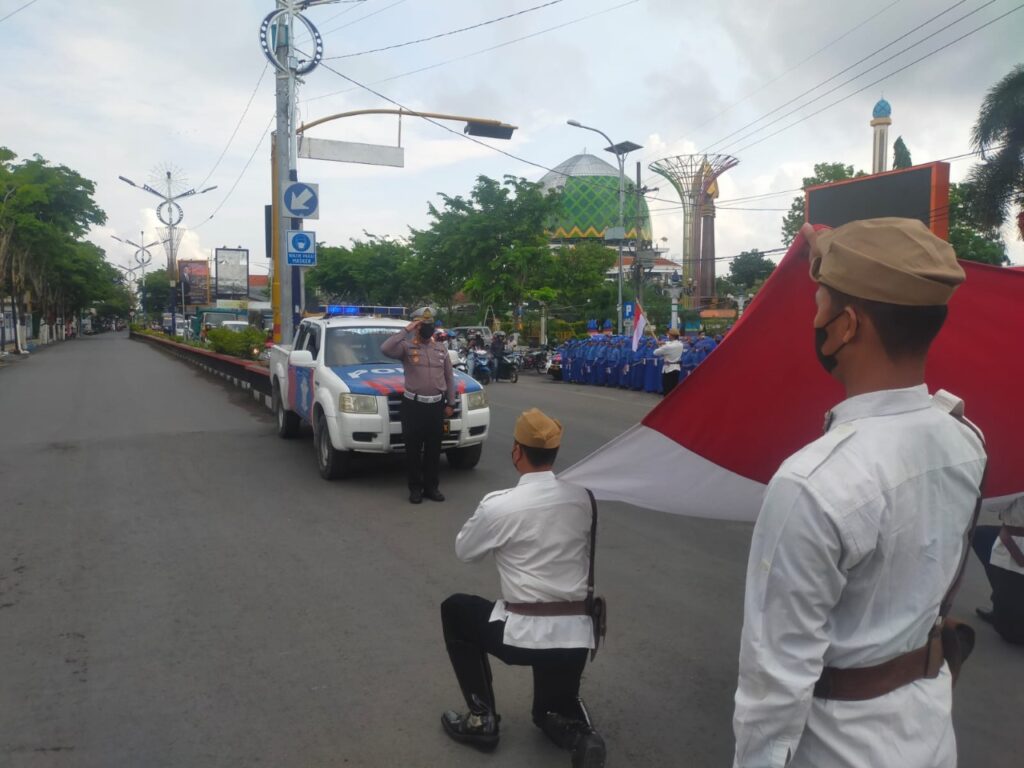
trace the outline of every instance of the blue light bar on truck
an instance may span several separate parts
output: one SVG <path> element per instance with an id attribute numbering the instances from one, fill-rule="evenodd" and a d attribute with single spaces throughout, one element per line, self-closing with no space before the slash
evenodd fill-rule
<path id="1" fill-rule="evenodd" d="M 329 305 L 324 309 L 325 313 L 327 317 L 350 316 L 360 316 L 364 315 L 383 316 L 404 317 L 406 313 L 406 307 L 371 306 L 361 305 Z"/>

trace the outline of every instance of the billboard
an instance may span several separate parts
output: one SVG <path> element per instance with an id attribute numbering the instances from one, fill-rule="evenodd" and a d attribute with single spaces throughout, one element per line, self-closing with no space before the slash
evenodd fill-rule
<path id="1" fill-rule="evenodd" d="M 178 261 L 178 274 L 181 292 L 184 296 L 184 303 L 187 307 L 210 303 L 210 271 L 209 262 L 204 261 Z"/>
<path id="2" fill-rule="evenodd" d="M 215 252 L 216 274 L 215 298 L 248 298 L 248 271 L 249 253 L 248 249 L 236 248 L 217 248 Z"/>
<path id="3" fill-rule="evenodd" d="M 805 209 L 807 222 L 835 227 L 856 220 L 881 217 L 901 217 L 921 220 L 938 236 L 944 239 L 948 238 L 949 210 L 949 163 L 936 162 L 807 188 Z"/>

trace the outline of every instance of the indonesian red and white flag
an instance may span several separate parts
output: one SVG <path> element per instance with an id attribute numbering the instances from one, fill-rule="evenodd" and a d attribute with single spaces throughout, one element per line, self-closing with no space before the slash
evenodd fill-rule
<path id="1" fill-rule="evenodd" d="M 784 459 L 821 435 L 825 411 L 845 398 L 841 386 L 821 369 L 814 351 L 812 325 L 816 285 L 808 276 L 807 241 L 800 235 L 730 333 L 707 359 L 637 425 L 559 475 L 564 479 L 589 488 L 600 498 L 682 515 L 748 521 L 755 520 L 767 484 Z M 951 299 L 947 322 L 933 345 L 925 376 L 930 391 L 946 390 L 965 400 L 966 415 L 985 432 L 989 461 L 985 492 L 987 506 L 998 508 L 1013 502 L 1024 503 L 1024 271 L 962 262 L 967 278 Z"/>
<path id="2" fill-rule="evenodd" d="M 632 351 L 637 351 L 641 339 L 647 324 L 646 317 L 639 302 L 635 302 L 635 313 L 634 326 L 632 338 Z"/>

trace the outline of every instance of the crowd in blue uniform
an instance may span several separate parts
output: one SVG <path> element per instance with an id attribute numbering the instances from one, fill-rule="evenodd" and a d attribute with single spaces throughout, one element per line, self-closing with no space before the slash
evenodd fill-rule
<path id="1" fill-rule="evenodd" d="M 574 339 L 562 344 L 558 349 L 562 357 L 562 380 L 578 384 L 621 388 L 661 394 L 663 358 L 653 355 L 659 341 L 651 336 L 644 336 L 635 352 L 632 348 L 632 337 L 626 336 L 595 334 L 585 339 Z M 715 349 L 721 337 L 710 338 L 702 332 L 698 335 L 684 338 L 684 351 L 681 358 L 680 384 Z"/>

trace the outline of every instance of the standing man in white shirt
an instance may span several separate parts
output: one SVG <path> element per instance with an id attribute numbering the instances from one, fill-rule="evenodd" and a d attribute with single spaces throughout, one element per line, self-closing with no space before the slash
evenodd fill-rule
<path id="1" fill-rule="evenodd" d="M 1024 498 L 1019 498 L 999 512 L 1001 526 L 978 526 L 972 542 L 974 550 L 985 569 L 992 591 L 992 609 L 975 609 L 978 616 L 992 625 L 1005 641 L 1024 646 Z"/>
<path id="2" fill-rule="evenodd" d="M 663 357 L 662 378 L 662 395 L 666 397 L 679 382 L 681 367 L 680 361 L 684 351 L 684 346 L 680 339 L 680 333 L 678 329 L 672 327 L 668 332 L 669 340 L 665 342 L 658 342 L 658 348 L 652 353 L 657 357 Z"/>
<path id="3" fill-rule="evenodd" d="M 503 599 L 493 602 L 474 595 L 454 594 L 442 603 L 441 614 L 446 647 L 469 712 L 446 711 L 441 722 L 449 737 L 489 752 L 498 745 L 499 733 L 488 655 L 507 664 L 532 667 L 534 684 L 532 720 L 560 747 L 571 751 L 573 768 L 602 768 L 605 763 L 605 743 L 592 727 L 578 691 L 589 648 L 594 648 L 594 625 L 586 609 L 593 509 L 587 490 L 558 480 L 552 470 L 562 438 L 562 425 L 535 408 L 521 414 L 515 425 L 511 462 L 522 477 L 516 487 L 486 495 L 456 538 L 456 556 L 468 563 L 493 553 L 498 571 Z"/>
<path id="4" fill-rule="evenodd" d="M 935 629 L 943 603 L 966 555 L 967 540 L 987 459 L 979 435 L 961 421 L 963 403 L 944 391 L 929 397 L 924 375 L 928 349 L 945 320 L 948 301 L 965 276 L 951 247 L 916 220 L 886 218 L 857 221 L 823 233 L 803 228 L 811 244 L 811 278 L 819 283 L 813 325 L 817 355 L 823 367 L 845 387 L 847 398 L 827 414 L 824 435 L 786 460 L 770 482 L 754 531 L 749 558 L 734 721 L 736 767 L 954 768 L 957 746 L 951 722 L 952 679 Z"/>

